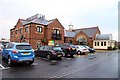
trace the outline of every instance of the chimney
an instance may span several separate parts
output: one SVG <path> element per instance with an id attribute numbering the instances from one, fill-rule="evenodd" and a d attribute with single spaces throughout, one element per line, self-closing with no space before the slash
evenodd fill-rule
<path id="1" fill-rule="evenodd" d="M 45 15 L 42 15 L 42 19 L 46 20 L 45 19 Z"/>
<path id="2" fill-rule="evenodd" d="M 73 26 L 71 22 L 69 26 L 68 24 L 69 28 L 69 31 L 72 31 L 73 30 Z"/>

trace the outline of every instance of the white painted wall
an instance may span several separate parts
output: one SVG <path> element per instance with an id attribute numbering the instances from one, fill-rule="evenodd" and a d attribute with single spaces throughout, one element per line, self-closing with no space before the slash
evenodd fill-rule
<path id="1" fill-rule="evenodd" d="M 115 41 L 113 40 L 94 40 L 93 43 L 93 48 L 96 49 L 108 49 L 108 46 L 110 46 L 114 47 L 115 45 Z M 104 42 L 106 42 L 106 46 L 104 46 Z M 97 44 L 99 41 L 99 47 Z M 103 47 L 101 44 L 103 41 Z M 95 43 L 96 41 L 96 45 L 95 47 Z"/>

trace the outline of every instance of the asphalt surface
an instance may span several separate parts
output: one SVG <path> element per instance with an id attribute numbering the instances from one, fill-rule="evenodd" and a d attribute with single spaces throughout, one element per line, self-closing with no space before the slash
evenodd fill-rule
<path id="1" fill-rule="evenodd" d="M 5 69 L 1 70 L 0 71 L 2 74 L 2 78 L 118 78 L 118 51 L 108 51 L 106 52 L 96 52 L 95 54 L 81 55 L 83 56 L 77 55 L 76 54 L 75 58 L 63 58 L 63 60 L 58 60 L 48 61 L 44 59 L 37 57 L 35 59 L 35 63 L 33 65 L 23 64 L 17 64 L 12 67 L 8 67 L 8 66 L 5 61 L 2 61 L 2 65 L 4 68 Z M 1 66 L 0 69 L 2 69 Z"/>

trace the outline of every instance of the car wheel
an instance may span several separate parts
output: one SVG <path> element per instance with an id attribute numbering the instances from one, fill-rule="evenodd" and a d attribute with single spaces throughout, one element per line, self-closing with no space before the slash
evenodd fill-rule
<path id="1" fill-rule="evenodd" d="M 62 54 L 63 58 L 65 56 L 65 52 L 63 52 Z"/>
<path id="2" fill-rule="evenodd" d="M 11 65 L 12 67 L 13 63 L 10 57 L 9 56 L 7 62 L 10 67 Z"/>
<path id="3" fill-rule="evenodd" d="M 63 51 L 64 53 L 64 57 L 67 57 L 67 53 L 64 49 Z"/>
<path id="4" fill-rule="evenodd" d="M 77 54 L 80 55 L 81 53 L 81 51 L 78 51 Z"/>
<path id="5" fill-rule="evenodd" d="M 29 61 L 29 63 L 30 65 L 34 63 L 34 59 L 33 61 Z"/>
<path id="6" fill-rule="evenodd" d="M 50 55 L 47 55 L 47 60 L 51 60 L 51 59 Z"/>
<path id="7" fill-rule="evenodd" d="M 6 59 L 2 56 L 2 58 L 1 56 L 2 60 Z"/>
<path id="8" fill-rule="evenodd" d="M 82 55 L 86 55 L 86 53 L 84 52 L 82 53 L 80 54 Z"/>
<path id="9" fill-rule="evenodd" d="M 70 57 L 73 57 L 73 54 L 71 54 Z"/>

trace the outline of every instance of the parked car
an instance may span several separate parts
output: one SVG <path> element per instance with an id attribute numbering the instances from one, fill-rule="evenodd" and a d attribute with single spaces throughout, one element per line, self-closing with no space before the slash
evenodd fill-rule
<path id="1" fill-rule="evenodd" d="M 33 50 L 30 44 L 28 43 L 21 43 L 11 42 L 7 44 L 9 45 L 5 46 L 7 47 L 3 49 L 2 54 L 2 59 L 6 59 L 9 66 L 12 66 L 14 64 L 12 63 L 19 62 L 29 62 L 29 64 L 30 64 L 34 63 L 34 59 L 35 55 Z"/>
<path id="2" fill-rule="evenodd" d="M 47 58 L 48 60 L 55 59 L 62 59 L 64 53 L 63 52 L 61 48 L 59 47 L 61 46 L 42 46 L 38 49 L 40 50 L 36 50 L 34 51 L 36 56 L 42 57 L 43 58 Z"/>
<path id="3" fill-rule="evenodd" d="M 89 52 L 89 50 L 83 46 L 81 45 L 75 45 L 77 52 L 76 50 L 77 54 L 81 54 L 79 55 L 84 54 L 88 52 Z"/>
<path id="4" fill-rule="evenodd" d="M 95 49 L 93 48 L 88 47 L 90 46 L 82 45 L 90 51 L 90 53 L 94 53 L 95 51 Z"/>
<path id="5" fill-rule="evenodd" d="M 76 54 L 76 49 L 74 44 L 66 43 L 62 44 L 60 44 L 60 46 L 65 54 L 65 56 L 69 56 L 73 57 L 74 54 Z"/>

